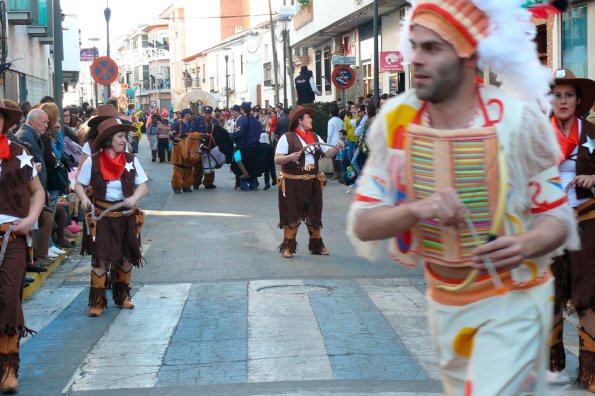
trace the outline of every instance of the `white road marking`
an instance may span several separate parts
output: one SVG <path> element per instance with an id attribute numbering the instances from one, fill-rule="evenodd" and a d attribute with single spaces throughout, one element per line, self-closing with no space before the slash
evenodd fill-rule
<path id="1" fill-rule="evenodd" d="M 427 305 L 426 296 L 406 279 L 390 279 L 386 280 L 361 280 L 360 284 L 397 334 L 399 338 L 418 362 L 428 376 L 433 379 L 440 379 L 437 361 L 437 356 L 434 350 L 427 319 Z"/>
<path id="2" fill-rule="evenodd" d="M 171 284 L 167 285 L 145 285 L 133 296 L 136 307 L 132 310 L 122 310 L 74 374 L 71 380 L 64 389 L 63 393 L 74 391 L 154 387 L 162 364 L 162 359 L 178 322 L 191 287 L 191 284 Z"/>
<path id="3" fill-rule="evenodd" d="M 308 293 L 302 281 L 254 281 L 249 284 L 248 331 L 248 374 L 247 382 L 264 382 L 302 380 L 321 380 L 333 378 L 333 373 L 319 326 L 309 301 Z"/>
<path id="4" fill-rule="evenodd" d="M 41 289 L 30 298 L 23 304 L 23 308 L 26 326 L 35 331 L 39 332 L 43 329 L 67 308 L 72 302 L 85 288 L 80 286 L 76 287 L 65 287 L 49 289 Z M 25 338 L 21 340 L 21 345 L 25 344 L 30 338 Z"/>

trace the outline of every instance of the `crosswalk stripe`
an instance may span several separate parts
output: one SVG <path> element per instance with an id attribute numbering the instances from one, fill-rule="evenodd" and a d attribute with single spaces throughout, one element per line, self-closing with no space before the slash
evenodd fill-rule
<path id="1" fill-rule="evenodd" d="M 323 289 L 309 294 L 311 303 L 321 331 L 332 366 L 335 379 L 361 379 L 374 378 L 380 380 L 397 380 L 405 378 L 416 380 L 427 380 L 426 375 L 386 321 L 357 281 L 347 280 L 317 280 L 313 281 L 304 281 L 306 285 Z"/>
<path id="2" fill-rule="evenodd" d="M 35 294 L 23 305 L 23 309 L 27 327 L 37 332 L 41 331 L 68 307 L 72 302 L 85 288 L 83 287 L 65 287 L 58 289 L 42 289 Z M 22 346 L 32 338 L 25 338 L 20 341 Z"/>
<path id="3" fill-rule="evenodd" d="M 289 280 L 285 281 L 253 281 L 249 283 L 248 314 L 248 373 L 247 382 L 259 382 L 305 380 L 332 379 L 333 373 L 321 333 L 308 296 L 309 289 L 302 281 Z"/>
<path id="4" fill-rule="evenodd" d="M 168 285 L 145 285 L 134 295 L 135 309 L 121 311 L 106 332 L 74 374 L 70 382 L 64 389 L 64 393 L 71 391 L 155 387 L 162 360 L 189 293 L 191 284 L 170 284 Z"/>
<path id="5" fill-rule="evenodd" d="M 394 330 L 398 337 L 419 362 L 428 376 L 433 379 L 440 379 L 437 363 L 437 356 L 434 350 L 427 319 L 427 297 L 406 279 L 389 279 L 387 280 L 361 280 L 360 284 Z"/>

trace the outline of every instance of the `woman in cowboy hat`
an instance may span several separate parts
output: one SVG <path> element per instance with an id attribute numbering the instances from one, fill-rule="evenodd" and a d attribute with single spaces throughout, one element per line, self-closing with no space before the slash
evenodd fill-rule
<path id="1" fill-rule="evenodd" d="M 321 157 L 333 158 L 344 145 L 339 140 L 334 148 L 326 145 L 308 146 L 312 144 L 325 143 L 316 133 L 312 132 L 312 115 L 316 110 L 296 105 L 289 114 L 290 124 L 290 132 L 285 133 L 278 141 L 275 156 L 275 163 L 282 166 L 279 176 L 279 211 L 280 217 L 279 228 L 284 229 L 284 239 L 279 248 L 284 257 L 288 258 L 293 257 L 297 247 L 296 236 L 300 222 L 305 221 L 310 235 L 309 249 L 312 254 L 325 255 L 329 254 L 322 241 L 320 233 L 322 226 L 321 216 L 323 203 L 322 196 L 322 189 L 326 179 L 325 175 L 319 171 L 318 162 Z"/>
<path id="2" fill-rule="evenodd" d="M 21 305 L 23 284 L 25 279 L 26 262 L 30 239 L 28 235 L 32 227 L 36 223 L 45 202 L 45 192 L 39 180 L 32 156 L 20 145 L 7 139 L 6 133 L 20 118 L 23 112 L 6 106 L 0 98 L 0 248 L 0 299 L 0 359 L 0 392 L 13 393 L 18 390 L 19 348 L 20 339 L 31 331 L 25 327 L 23 313 Z M 5 239 L 9 241 L 4 249 Z"/>
<path id="3" fill-rule="evenodd" d="M 106 271 L 114 271 L 112 282 L 113 297 L 115 305 L 127 309 L 135 308 L 130 299 L 130 281 L 132 266 L 140 267 L 142 260 L 140 245 L 140 229 L 142 214 L 136 207 L 139 199 L 148 192 L 145 183 L 148 179 L 140 163 L 132 154 L 125 152 L 127 144 L 127 133 L 136 128 L 116 118 L 109 118 L 98 124 L 99 133 L 93 144 L 94 154 L 83 164 L 75 186 L 75 191 L 85 209 L 91 212 L 89 228 L 92 237 L 90 247 L 92 258 L 91 284 L 88 315 L 93 317 L 100 316 L 107 305 L 106 292 Z M 85 193 L 85 186 L 91 186 L 93 191 L 92 203 Z M 111 207 L 106 215 L 101 213 Z"/>
<path id="4" fill-rule="evenodd" d="M 581 238 L 581 251 L 566 252 L 555 259 L 552 267 L 556 280 L 555 284 L 556 296 L 554 324 L 551 336 L 551 370 L 555 372 L 563 370 L 565 366 L 565 355 L 563 341 L 563 318 L 562 311 L 570 299 L 580 319 L 579 328 L 580 345 L 579 352 L 579 373 L 577 381 L 595 393 L 595 244 L 593 240 L 595 229 L 595 125 L 583 120 L 595 101 L 595 81 L 584 78 L 578 78 L 569 70 L 560 69 L 555 72 L 555 83 L 552 89 L 553 95 L 553 115 L 551 120 L 562 151 L 560 162 L 560 175 L 562 184 L 566 189 L 569 202 L 576 211 Z"/>

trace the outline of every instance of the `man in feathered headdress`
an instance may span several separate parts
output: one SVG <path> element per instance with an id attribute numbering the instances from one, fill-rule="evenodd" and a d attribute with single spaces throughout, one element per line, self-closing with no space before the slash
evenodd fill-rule
<path id="1" fill-rule="evenodd" d="M 578 243 L 573 215 L 560 185 L 556 162 L 558 149 L 545 113 L 548 109 L 550 72 L 539 63 L 533 38 L 536 30 L 522 1 L 482 0 L 414 0 L 403 33 L 415 89 L 387 102 L 370 128 L 369 141 L 370 154 L 349 217 L 349 234 L 360 255 L 371 258 L 379 251 L 374 241 L 390 238 L 389 253 L 396 261 L 407 266 L 424 265 L 428 288 L 430 321 L 445 391 L 448 395 L 489 395 L 544 394 L 553 288 L 548 264 L 555 250 L 561 247 L 574 248 Z M 477 71 L 487 66 L 498 76 L 502 84 L 500 89 L 479 83 Z"/>

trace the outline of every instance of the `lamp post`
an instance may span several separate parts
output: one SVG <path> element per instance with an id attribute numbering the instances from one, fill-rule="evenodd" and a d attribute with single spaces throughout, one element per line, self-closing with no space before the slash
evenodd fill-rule
<path id="1" fill-rule="evenodd" d="M 229 55 L 227 54 L 225 54 L 224 59 L 225 59 L 226 85 L 226 108 L 229 109 L 229 80 L 228 65 Z"/>
<path id="2" fill-rule="evenodd" d="M 282 21 L 283 28 L 282 32 L 283 42 L 283 59 L 284 64 L 283 71 L 284 71 L 283 86 L 284 108 L 288 108 L 287 87 L 287 46 L 288 28 L 289 18 L 283 18 Z"/>
<path id="3" fill-rule="evenodd" d="M 110 54 L 110 44 L 109 27 L 109 23 L 111 15 L 111 10 L 109 7 L 108 1 L 106 1 L 106 7 L 104 10 L 104 16 L 106 21 L 107 35 L 107 55 L 109 58 Z M 108 101 L 111 96 L 111 86 L 107 84 L 106 89 L 107 95 L 107 99 Z"/>
<path id="4" fill-rule="evenodd" d="M 97 82 L 93 80 L 92 82 L 93 86 L 95 101 L 95 108 L 99 107 L 98 106 L 98 91 Z M 96 58 L 98 54 L 98 50 L 95 44 L 93 46 L 93 58 L 94 62 Z M 94 43 L 100 40 L 99 38 L 89 38 L 88 41 L 94 42 Z"/>

